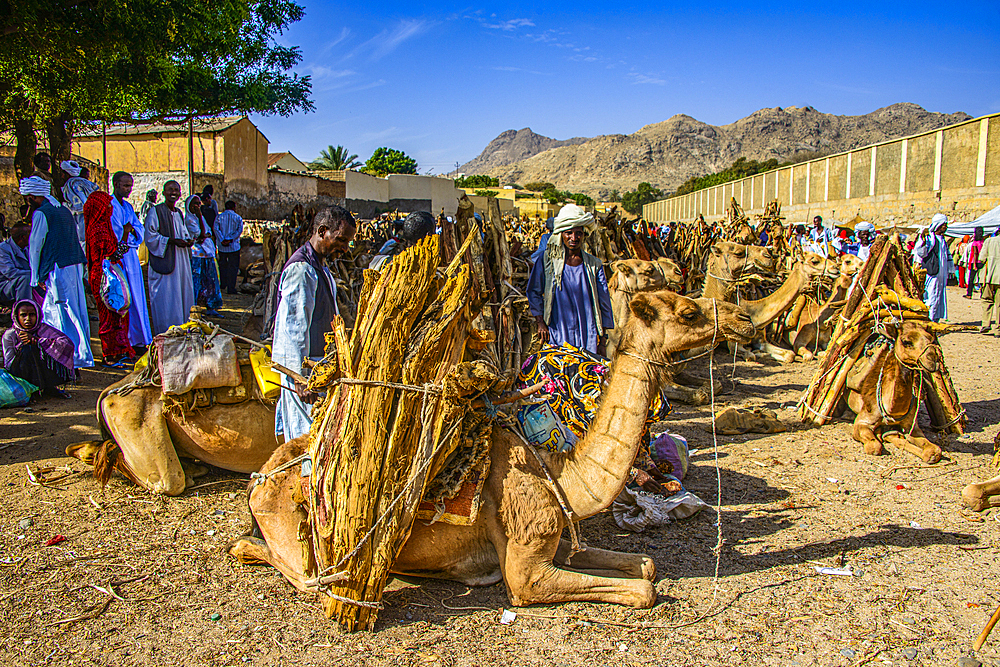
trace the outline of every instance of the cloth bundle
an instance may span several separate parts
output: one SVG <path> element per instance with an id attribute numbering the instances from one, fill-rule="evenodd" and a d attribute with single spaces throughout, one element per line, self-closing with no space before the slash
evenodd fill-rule
<path id="1" fill-rule="evenodd" d="M 127 278 L 121 265 L 111 263 L 109 259 L 105 258 L 102 265 L 102 274 L 100 288 L 100 297 L 108 309 L 123 315 L 131 308 L 132 298 Z"/>

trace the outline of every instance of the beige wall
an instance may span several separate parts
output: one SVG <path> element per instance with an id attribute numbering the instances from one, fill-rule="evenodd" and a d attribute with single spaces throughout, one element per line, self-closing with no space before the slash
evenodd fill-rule
<path id="1" fill-rule="evenodd" d="M 882 143 L 788 167 L 649 204 L 643 210 L 644 217 L 651 222 L 689 220 L 702 213 L 708 219 L 721 219 L 733 196 L 749 215 L 760 214 L 767 203 L 775 199 L 781 202 L 782 212 L 790 222 L 803 222 L 817 214 L 847 221 L 858 215 L 875 222 L 919 223 L 937 212 L 945 212 L 952 219 L 962 221 L 971 220 L 1000 204 L 1000 114 L 994 114 L 938 130 Z"/>
<path id="2" fill-rule="evenodd" d="M 344 175 L 346 186 L 346 198 L 351 199 L 384 202 L 389 202 L 389 187 L 388 180 L 359 172 L 347 171 Z"/>
<path id="3" fill-rule="evenodd" d="M 225 174 L 227 192 L 239 193 L 249 196 L 258 196 L 264 194 L 268 187 L 267 164 L 268 141 L 250 121 L 244 118 L 222 132 L 224 143 L 224 160 L 222 173 Z"/>

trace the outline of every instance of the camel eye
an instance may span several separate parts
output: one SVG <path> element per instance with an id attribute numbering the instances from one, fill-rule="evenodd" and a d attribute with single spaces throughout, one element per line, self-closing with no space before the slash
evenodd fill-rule
<path id="1" fill-rule="evenodd" d="M 910 341 L 903 341 L 903 346 L 909 348 L 910 348 L 914 347 L 913 343 Z"/>
<path id="2" fill-rule="evenodd" d="M 682 314 L 682 318 L 688 320 L 692 320 L 696 318 L 698 314 L 697 311 L 689 311 Z"/>

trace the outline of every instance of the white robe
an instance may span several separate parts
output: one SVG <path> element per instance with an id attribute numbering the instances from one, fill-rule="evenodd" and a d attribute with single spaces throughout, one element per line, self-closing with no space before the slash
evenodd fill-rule
<path id="1" fill-rule="evenodd" d="M 275 318 L 272 355 L 273 361 L 299 373 L 303 370 L 302 360 L 309 355 L 309 334 L 315 302 L 319 276 L 315 269 L 306 262 L 296 262 L 283 270 L 280 281 L 281 296 Z M 278 401 L 276 417 L 276 435 L 284 435 L 286 442 L 308 432 L 312 423 L 311 406 L 301 401 L 294 391 L 294 383 L 282 374 L 281 379 L 284 387 Z M 328 269 L 323 269 L 335 295 L 335 283 Z"/>
<path id="2" fill-rule="evenodd" d="M 190 248 L 175 247 L 175 270 L 169 274 L 161 274 L 149 267 L 148 274 L 152 332 L 154 336 L 163 333 L 172 325 L 184 324 L 189 321 L 191 307 L 195 304 Z M 168 238 L 159 234 L 159 220 L 155 208 L 151 208 L 147 214 L 144 227 L 144 240 L 149 252 L 158 257 L 163 257 L 166 251 Z M 179 208 L 172 212 L 174 238 L 186 240 L 195 238 L 200 230 L 189 228 Z"/>
<path id="3" fill-rule="evenodd" d="M 951 255 L 944 237 L 931 233 L 925 238 L 918 238 L 913 249 L 914 254 L 924 265 L 934 249 L 938 256 L 939 266 L 939 272 L 933 276 L 927 275 L 925 279 L 925 286 L 923 299 L 929 310 L 929 317 L 932 321 L 937 322 L 943 319 L 947 320 L 947 303 L 946 294 L 947 280 L 953 269 Z"/>
<path id="4" fill-rule="evenodd" d="M 116 239 L 121 239 L 124 229 L 124 225 L 130 223 L 134 231 L 129 235 L 127 242 L 130 248 L 122 259 L 122 265 L 125 271 L 132 297 L 132 301 L 129 311 L 129 340 L 132 345 L 148 346 L 152 340 L 144 279 L 136 248 L 142 244 L 144 237 L 144 228 L 131 205 L 126 199 L 123 206 L 116 197 L 112 197 L 112 205 L 111 226 Z"/>
<path id="5" fill-rule="evenodd" d="M 31 286 L 37 286 L 43 279 L 46 285 L 46 292 L 42 306 L 42 321 L 56 328 L 72 340 L 74 344 L 74 368 L 88 368 L 94 366 L 94 359 L 90 344 L 90 324 L 84 286 L 86 264 L 77 264 L 62 268 L 55 266 L 47 276 L 37 276 L 42 251 L 48 232 L 47 219 L 41 211 L 34 211 L 29 241 L 29 260 L 31 267 Z"/>

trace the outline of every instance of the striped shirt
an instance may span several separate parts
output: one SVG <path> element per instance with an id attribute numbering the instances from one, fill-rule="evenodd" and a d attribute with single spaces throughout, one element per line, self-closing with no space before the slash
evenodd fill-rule
<path id="1" fill-rule="evenodd" d="M 244 226 L 243 220 L 235 211 L 227 209 L 218 215 L 214 224 L 214 233 L 218 251 L 221 252 L 235 252 L 240 250 L 240 238 L 243 232 Z M 225 241 L 232 241 L 229 245 L 224 244 Z"/>

